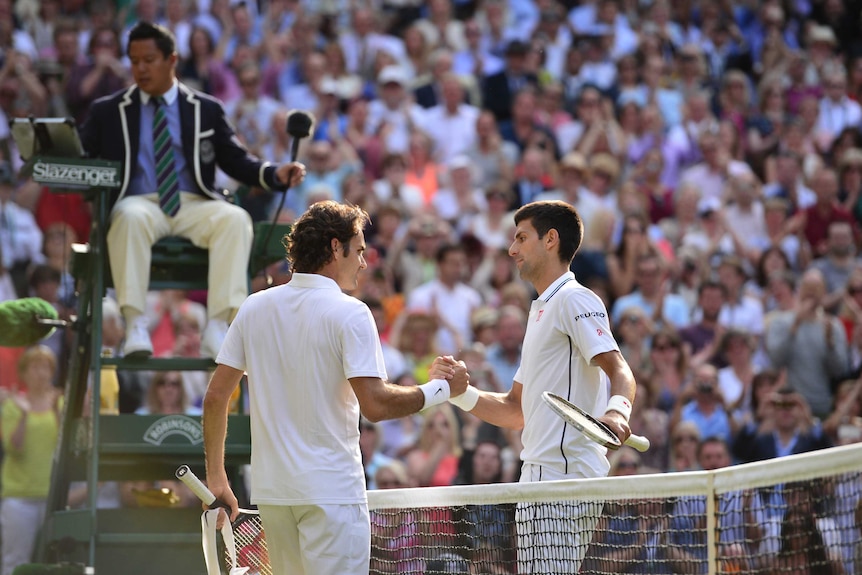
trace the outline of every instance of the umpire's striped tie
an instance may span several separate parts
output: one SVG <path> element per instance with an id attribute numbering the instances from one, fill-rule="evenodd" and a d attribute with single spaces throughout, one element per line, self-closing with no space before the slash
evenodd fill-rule
<path id="1" fill-rule="evenodd" d="M 180 208 L 180 196 L 171 137 L 164 108 L 165 102 L 161 96 L 153 99 L 155 107 L 153 122 L 153 138 L 157 186 L 160 207 L 168 215 L 172 217 L 176 215 Z"/>

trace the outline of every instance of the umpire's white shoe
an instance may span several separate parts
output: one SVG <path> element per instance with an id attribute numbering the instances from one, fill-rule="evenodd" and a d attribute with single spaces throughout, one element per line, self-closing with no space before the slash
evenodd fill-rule
<path id="1" fill-rule="evenodd" d="M 222 320 L 209 319 L 205 329 L 202 335 L 200 351 L 202 357 L 209 357 L 215 359 L 219 352 L 226 335 L 228 327 L 228 323 Z"/>
<path id="2" fill-rule="evenodd" d="M 146 316 L 142 315 L 134 320 L 127 330 L 125 342 L 123 348 L 123 356 L 129 358 L 145 359 L 153 355 L 153 348 L 149 332 L 149 321 Z"/>

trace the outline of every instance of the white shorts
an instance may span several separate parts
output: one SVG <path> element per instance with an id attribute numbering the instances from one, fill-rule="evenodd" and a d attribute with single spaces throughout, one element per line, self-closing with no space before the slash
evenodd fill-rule
<path id="1" fill-rule="evenodd" d="M 588 549 L 595 528 L 603 509 L 603 503 L 598 501 L 583 502 L 567 502 L 565 506 L 556 506 L 552 503 L 519 503 L 516 508 L 516 524 L 518 536 L 518 575 L 529 575 L 534 573 L 566 575 L 577 574 Z M 520 483 L 582 478 L 573 474 L 566 475 L 549 468 L 525 463 L 522 467 Z"/>
<path id="2" fill-rule="evenodd" d="M 323 575 L 328 574 L 351 575 L 368 575 L 369 571 L 371 539 L 369 514 L 367 504 L 357 504 L 285 506 L 260 505 L 259 509 L 266 536 L 270 562 L 275 575 Z"/>
<path id="3" fill-rule="evenodd" d="M 46 499 L 40 499 L 8 497 L 3 500 L 0 512 L 0 525 L 2 525 L 2 575 L 10 575 L 18 565 L 30 563 L 39 529 L 44 519 L 46 508 Z"/>

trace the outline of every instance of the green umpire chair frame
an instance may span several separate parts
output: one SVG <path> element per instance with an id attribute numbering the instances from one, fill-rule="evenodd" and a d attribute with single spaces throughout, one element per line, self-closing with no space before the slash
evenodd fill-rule
<path id="1" fill-rule="evenodd" d="M 115 366 L 120 370 L 166 371 L 183 370 L 211 370 L 216 366 L 211 358 L 152 358 L 144 360 L 101 357 L 102 299 L 111 281 L 104 230 L 108 214 L 108 197 L 117 186 L 98 186 L 79 189 L 93 205 L 93 225 L 89 244 L 77 244 L 73 247 L 72 272 L 78 286 L 77 320 L 72 324 L 72 344 L 65 390 L 65 403 L 58 444 L 55 454 L 45 521 L 39 539 L 35 560 L 44 562 L 71 561 L 94 566 L 97 573 L 122 573 L 126 575 L 147 575 L 153 573 L 205 573 L 201 547 L 200 508 L 135 508 L 105 509 L 98 508 L 98 487 L 105 481 L 140 481 L 171 480 L 177 467 L 188 463 L 197 474 L 204 474 L 201 417 L 178 415 L 99 414 L 99 395 L 102 366 Z M 197 289 L 206 288 L 209 254 L 186 239 L 170 237 L 155 243 L 152 253 L 150 289 Z M 282 238 L 289 230 L 288 224 L 255 224 L 253 249 L 248 271 L 250 278 L 285 256 Z M 239 469 L 250 461 L 250 432 L 248 415 L 230 415 L 225 457 L 230 474 L 237 480 Z M 69 489 L 73 482 L 87 482 L 88 498 L 84 508 L 72 509 L 68 506 Z M 117 165 L 93 160 L 36 158 L 40 161 L 118 169 Z M 57 182 L 44 181 L 50 189 Z"/>

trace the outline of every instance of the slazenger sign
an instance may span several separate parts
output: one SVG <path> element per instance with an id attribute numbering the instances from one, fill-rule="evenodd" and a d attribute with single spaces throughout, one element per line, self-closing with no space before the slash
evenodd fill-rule
<path id="1" fill-rule="evenodd" d="M 143 438 L 144 441 L 153 445 L 161 445 L 166 438 L 170 436 L 177 435 L 184 437 L 193 445 L 200 444 L 203 440 L 202 425 L 197 421 L 189 417 L 178 415 L 169 415 L 156 420 L 144 433 Z"/>
<path id="2" fill-rule="evenodd" d="M 110 167 L 82 166 L 80 165 L 37 162 L 33 166 L 33 180 L 39 183 L 50 185 L 105 187 L 116 187 L 120 185 L 118 180 L 119 172 L 118 168 Z"/>

